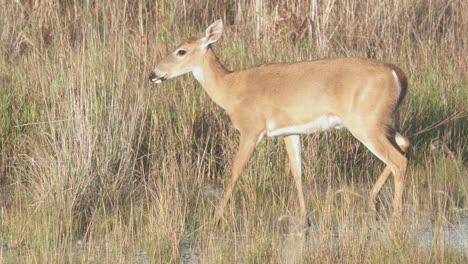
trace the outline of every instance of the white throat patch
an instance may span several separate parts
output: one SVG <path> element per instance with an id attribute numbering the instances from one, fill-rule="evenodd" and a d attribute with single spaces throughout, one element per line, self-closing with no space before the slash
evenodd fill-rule
<path id="1" fill-rule="evenodd" d="M 193 69 L 192 72 L 195 78 L 199 81 L 203 81 L 204 75 L 203 76 L 203 71 L 201 67 L 197 67 Z"/>

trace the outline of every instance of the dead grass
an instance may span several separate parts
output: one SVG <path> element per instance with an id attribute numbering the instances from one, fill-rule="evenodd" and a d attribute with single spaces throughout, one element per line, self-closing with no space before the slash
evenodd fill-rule
<path id="1" fill-rule="evenodd" d="M 353 1 L 284 1 L 278 4 L 260 0 L 252 1 L 125 1 L 85 3 L 36 1 L 0 1 L 0 87 L 0 177 L 2 185 L 0 219 L 0 257 L 4 263 L 103 262 L 171 263 L 190 258 L 205 263 L 246 262 L 250 263 L 397 262 L 465 262 L 467 257 L 445 240 L 444 229 L 453 224 L 466 224 L 467 179 L 466 104 L 468 100 L 467 59 L 467 4 L 463 1 L 386 1 L 380 3 Z M 160 57 L 185 37 L 197 34 L 217 17 L 226 21 L 226 33 L 214 49 L 229 69 L 243 69 L 263 62 L 304 60 L 342 56 L 363 56 L 385 60 L 401 66 L 410 77 L 409 97 L 401 110 L 399 126 L 413 143 L 404 204 L 405 220 L 398 235 L 385 232 L 385 216 L 389 211 L 392 185 L 388 183 L 379 197 L 383 218 L 376 223 L 366 215 L 365 198 L 382 165 L 346 131 L 307 136 L 303 140 L 303 166 L 307 205 L 312 223 L 309 237 L 301 240 L 295 233 L 296 195 L 286 164 L 285 150 L 280 140 L 269 139 L 259 145 L 234 194 L 234 200 L 226 212 L 224 224 L 217 229 L 210 226 L 213 208 L 222 193 L 238 138 L 227 117 L 207 96 L 192 77 L 182 77 L 154 88 L 147 80 L 147 75 Z M 426 226 L 434 231 L 430 245 L 422 246 L 419 235 Z"/>

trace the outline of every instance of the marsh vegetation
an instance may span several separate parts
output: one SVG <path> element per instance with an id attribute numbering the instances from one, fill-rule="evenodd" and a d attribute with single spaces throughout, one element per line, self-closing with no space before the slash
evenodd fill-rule
<path id="1" fill-rule="evenodd" d="M 226 1 L 140 0 L 96 1 L 0 1 L 0 183 L 0 263 L 178 263 L 189 260 L 205 263 L 284 263 L 288 262 L 411 263 L 467 262 L 466 240 L 468 185 L 468 104 L 468 4 L 463 0 L 353 1 L 272 1 L 254 0 Z M 214 48 L 221 61 L 230 69 L 242 69 L 263 63 L 357 56 L 384 60 L 400 66 L 409 78 L 409 91 L 395 126 L 412 141 L 403 208 L 403 222 L 397 236 L 385 231 L 386 217 L 391 211 L 392 182 L 387 183 L 379 197 L 380 219 L 376 222 L 367 216 L 366 201 L 370 189 L 384 165 L 345 130 L 303 136 L 303 180 L 311 228 L 303 250 L 297 250 L 296 225 L 298 210 L 295 187 L 287 165 L 286 151 L 280 138 L 269 138 L 261 142 L 242 176 L 220 227 L 209 226 L 213 211 L 229 178 L 229 168 L 238 143 L 238 134 L 223 111 L 213 103 L 192 76 L 180 77 L 155 87 L 148 80 L 148 75 L 158 60 L 185 38 L 200 35 L 208 24 L 221 17 L 225 23 L 224 35 Z M 455 229 L 463 243 L 455 245 L 446 238 L 450 227 Z"/>

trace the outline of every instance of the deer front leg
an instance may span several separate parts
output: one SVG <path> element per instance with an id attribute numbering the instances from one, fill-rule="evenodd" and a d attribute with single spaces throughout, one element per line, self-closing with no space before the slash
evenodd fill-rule
<path id="1" fill-rule="evenodd" d="M 285 143 L 292 175 L 293 175 L 294 181 L 296 186 L 299 203 L 300 209 L 300 219 L 299 224 L 304 228 L 307 221 L 307 217 L 304 197 L 303 193 L 301 166 L 300 141 L 300 135 L 291 135 L 283 138 Z"/>
<path id="2" fill-rule="evenodd" d="M 245 135 L 241 134 L 239 148 L 234 160 L 232 169 L 231 174 L 232 174 L 231 179 L 227 187 L 223 198 L 219 205 L 216 209 L 215 213 L 214 218 L 215 223 L 218 224 L 220 219 L 223 215 L 224 209 L 226 205 L 230 199 L 232 195 L 233 190 L 246 164 L 253 152 L 257 144 L 263 137 L 263 133 L 250 133 Z"/>

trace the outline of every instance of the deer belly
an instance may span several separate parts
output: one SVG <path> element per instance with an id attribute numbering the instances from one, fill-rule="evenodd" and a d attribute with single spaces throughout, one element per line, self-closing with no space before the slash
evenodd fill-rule
<path id="1" fill-rule="evenodd" d="M 274 120 L 268 120 L 267 123 L 267 133 L 266 131 L 267 136 L 271 137 L 284 135 L 301 134 L 307 134 L 334 129 L 338 129 L 343 127 L 341 120 L 338 116 L 332 115 L 328 115 L 326 116 L 322 116 L 315 120 L 309 123 L 298 125 L 289 126 L 281 127 L 277 127 Z"/>

